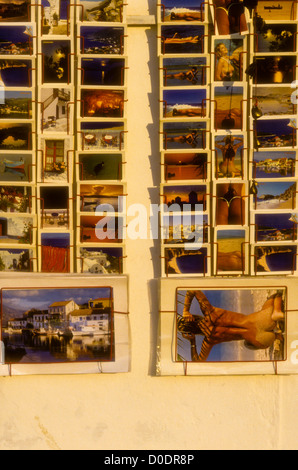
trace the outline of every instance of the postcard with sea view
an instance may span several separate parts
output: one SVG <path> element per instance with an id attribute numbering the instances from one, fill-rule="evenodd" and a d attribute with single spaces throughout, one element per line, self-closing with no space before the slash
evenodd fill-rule
<path id="1" fill-rule="evenodd" d="M 5 363 L 18 364 L 32 364 L 83 362 L 94 361 L 114 361 L 113 289 L 109 287 L 87 288 L 81 288 L 3 289 L 1 309 L 2 319 L 2 332 L 1 336 L 5 349 Z"/>
<path id="2" fill-rule="evenodd" d="M 161 0 L 161 15 L 162 21 L 166 22 L 177 21 L 204 21 L 204 14 L 205 4 L 204 0 Z"/>

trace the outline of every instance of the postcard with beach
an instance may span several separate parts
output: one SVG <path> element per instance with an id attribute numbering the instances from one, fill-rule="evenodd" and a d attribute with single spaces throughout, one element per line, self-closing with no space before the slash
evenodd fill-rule
<path id="1" fill-rule="evenodd" d="M 81 92 L 81 117 L 98 118 L 119 118 L 123 117 L 124 111 L 124 102 L 125 100 L 124 91 L 120 90 L 106 90 L 102 89 L 90 90 L 83 89 Z"/>
<path id="2" fill-rule="evenodd" d="M 57 40 L 53 41 L 47 40 L 43 40 L 41 43 L 42 54 L 43 72 L 43 83 L 70 83 L 72 79 L 71 72 L 71 62 L 70 58 L 71 48 L 71 42 L 67 40 Z"/>
<path id="3" fill-rule="evenodd" d="M 275 151 L 254 152 L 253 157 L 253 178 L 258 179 L 286 178 L 295 177 L 296 173 L 296 151 L 277 151 L 273 150 Z"/>
<path id="4" fill-rule="evenodd" d="M 14 364 L 42 364 L 90 362 L 108 362 L 114 360 L 114 344 L 113 288 L 108 287 L 54 288 L 33 288 L 29 289 L 2 289 L 2 325 L 1 338 L 4 344 L 5 352 L 5 363 Z"/>
<path id="5" fill-rule="evenodd" d="M 42 35 L 55 35 L 53 36 L 67 35 L 68 31 L 68 27 L 67 24 L 70 19 L 70 14 L 71 10 L 70 8 L 71 0 L 42 0 L 41 4 L 43 8 L 42 11 Z"/>
<path id="6" fill-rule="evenodd" d="M 246 57 L 244 49 L 244 40 L 234 38 L 230 39 L 223 38 L 219 39 L 215 39 L 213 44 L 214 50 L 214 80 L 222 82 L 234 82 L 243 80 L 243 70 Z"/>
<path id="7" fill-rule="evenodd" d="M 295 1 L 291 0 L 259 0 L 256 11 L 258 15 L 260 15 L 265 21 L 269 20 L 278 21 L 292 21 L 297 19 L 297 5 Z"/>
<path id="8" fill-rule="evenodd" d="M 27 214 L 32 213 L 33 207 L 33 197 L 34 195 L 31 186 L 14 186 L 0 185 L 0 213 L 20 213 Z"/>
<path id="9" fill-rule="evenodd" d="M 215 164 L 215 175 L 216 179 L 223 178 L 237 178 L 241 177 L 244 173 L 244 135 L 229 135 L 222 136 L 224 135 L 216 135 L 214 139 L 214 144 L 215 150 L 214 154 Z"/>
<path id="10" fill-rule="evenodd" d="M 204 21 L 205 15 L 205 4 L 204 0 L 162 0 L 161 5 L 161 19 L 163 22 L 182 21 L 188 22 L 195 21 Z"/>
<path id="11" fill-rule="evenodd" d="M 124 219 L 120 217 L 110 216 L 94 216 L 85 215 L 80 217 L 80 224 L 79 228 L 80 234 L 80 243 L 96 243 L 113 244 L 122 243 L 123 239 L 123 225 Z"/>
<path id="12" fill-rule="evenodd" d="M 258 182 L 257 189 L 257 195 L 254 196 L 254 208 L 257 210 L 294 210 L 296 207 L 296 183 L 292 181 L 290 182 L 272 182 L 266 181 L 268 182 Z"/>
<path id="13" fill-rule="evenodd" d="M 25 123 L 13 123 L 0 121 L 0 150 L 13 150 L 18 151 L 23 150 L 27 151 L 32 150 L 32 125 Z"/>
<path id="14" fill-rule="evenodd" d="M 79 179 L 83 181 L 84 180 L 101 181 L 99 180 L 107 181 L 111 180 L 118 181 L 122 180 L 123 167 L 122 162 L 122 154 L 91 154 L 80 154 L 78 163 Z"/>
<path id="15" fill-rule="evenodd" d="M 83 12 L 84 10 L 82 21 L 93 22 L 122 22 L 123 20 L 124 4 L 123 0 L 79 0 L 78 4 L 83 6 Z"/>
<path id="16" fill-rule="evenodd" d="M 285 273 L 286 274 L 294 274 L 297 268 L 297 246 L 287 245 L 272 245 L 270 246 L 255 246 L 254 256 L 254 260 L 255 272 L 262 275 L 269 274 Z"/>
<path id="17" fill-rule="evenodd" d="M 164 90 L 163 93 L 162 105 L 163 109 L 163 116 L 166 118 L 177 118 L 177 119 L 185 117 L 190 118 L 202 118 L 206 116 L 207 112 L 207 93 L 205 89 L 198 90 Z"/>
<path id="18" fill-rule="evenodd" d="M 0 153 L 0 182 L 32 182 L 34 179 L 34 177 L 32 154 L 28 153 L 16 154 L 12 154 Z"/>
<path id="19" fill-rule="evenodd" d="M 208 251 L 207 247 L 203 247 L 198 250 L 189 250 L 182 247 L 178 248 L 171 247 L 164 250 L 164 256 L 165 266 L 164 273 L 166 276 L 173 275 L 207 275 L 209 271 L 208 255 Z"/>
<path id="20" fill-rule="evenodd" d="M 254 62 L 255 66 L 255 70 L 253 74 L 254 83 L 259 84 L 291 84 L 295 80 L 296 74 L 296 56 L 294 55 L 291 56 L 287 55 L 279 55 L 275 54 L 270 56 L 259 56 L 255 57 Z"/>
<path id="21" fill-rule="evenodd" d="M 79 263 L 80 267 L 79 268 L 81 273 L 93 275 L 102 274 L 119 274 L 123 273 L 123 248 L 105 247 L 85 247 L 80 249 Z"/>
<path id="22" fill-rule="evenodd" d="M 245 183 L 220 183 L 216 185 L 215 191 L 216 197 L 214 202 L 215 204 L 215 215 L 216 225 L 244 225 L 246 220 L 246 209 L 247 191 Z"/>
<path id="23" fill-rule="evenodd" d="M 295 115 L 297 111 L 297 106 L 292 101 L 293 88 L 287 86 L 277 85 L 273 87 L 261 86 L 256 86 L 253 90 L 253 96 L 252 100 L 254 105 L 260 110 L 263 116 L 288 115 Z"/>
<path id="24" fill-rule="evenodd" d="M 122 198 L 124 195 L 124 189 L 123 185 L 114 185 L 92 184 L 81 184 L 78 189 L 79 193 L 78 195 L 80 202 L 80 211 L 86 213 L 113 212 L 117 213 L 119 212 L 123 212 L 123 203 Z"/>
<path id="25" fill-rule="evenodd" d="M 255 144 L 256 148 L 271 148 L 292 147 L 296 147 L 297 137 L 297 123 L 296 119 L 289 119 L 284 118 L 280 119 L 270 119 L 258 120 L 254 121 L 254 126 Z"/>
<path id="26" fill-rule="evenodd" d="M 58 229 L 63 230 L 67 229 L 70 223 L 70 203 L 69 198 L 70 196 L 68 187 L 58 186 L 53 186 L 48 185 L 39 187 L 40 210 L 40 214 L 41 224 L 43 229 L 48 228 Z"/>
<path id="27" fill-rule="evenodd" d="M 123 150 L 124 145 L 125 125 L 124 121 L 118 122 L 113 121 L 111 122 L 89 122 L 83 121 L 81 124 L 81 150 L 84 151 L 109 150 Z"/>
<path id="28" fill-rule="evenodd" d="M 169 122 L 163 123 L 163 145 L 165 150 L 169 149 L 171 150 L 202 149 L 206 148 L 206 128 L 207 130 L 206 122 Z"/>
<path id="29" fill-rule="evenodd" d="M 207 75 L 208 71 L 207 64 L 207 57 L 175 57 L 173 58 L 163 58 L 162 61 L 161 68 L 164 86 L 167 87 L 173 86 L 178 87 L 183 87 L 202 86 L 207 84 Z"/>
<path id="30" fill-rule="evenodd" d="M 185 212 L 190 212 L 194 211 L 199 212 L 205 211 L 207 208 L 207 198 L 208 200 L 207 191 L 207 185 L 201 184 L 203 185 L 183 185 L 171 186 L 165 185 L 162 189 L 162 199 L 164 204 L 171 208 L 171 212 L 179 212 L 182 210 Z"/>
<path id="31" fill-rule="evenodd" d="M 33 67 L 32 60 L 10 59 L 0 59 L 0 85 L 6 87 L 18 87 L 16 88 L 25 87 L 32 87 L 33 83 Z"/>
<path id="32" fill-rule="evenodd" d="M 283 242 L 289 242 L 297 240 L 297 220 L 296 216 L 293 212 L 281 213 L 255 213 L 254 216 L 255 238 L 255 243 L 262 242 L 267 242 L 271 243 L 274 242 L 278 243 Z"/>
<path id="33" fill-rule="evenodd" d="M 161 26 L 161 50 L 163 54 L 203 54 L 205 49 L 204 40 L 205 30 L 204 26 L 196 25 L 192 25 L 176 26 L 173 25 L 169 26 Z"/>
<path id="34" fill-rule="evenodd" d="M 44 273 L 70 273 L 70 235 L 66 233 L 57 233 L 41 233 L 41 271 Z"/>
<path id="35" fill-rule="evenodd" d="M 0 243 L 8 245 L 22 245 L 33 244 L 34 240 L 34 217 L 15 216 L 11 215 L 12 216 L 0 216 Z"/>
<path id="36" fill-rule="evenodd" d="M 248 242 L 247 231 L 244 229 L 234 229 L 222 230 L 216 230 L 215 244 L 216 254 L 216 273 L 245 273 L 247 262 L 247 240 Z"/>
<path id="37" fill-rule="evenodd" d="M 13 249 L 9 248 L 5 249 L 1 248 L 0 251 L 0 272 L 17 272 L 15 273 L 23 272 L 31 272 L 32 270 L 34 254 L 33 255 L 33 250 L 21 249 Z"/>
<path id="38" fill-rule="evenodd" d="M 87 86 L 123 86 L 125 82 L 126 64 L 125 59 L 97 58 L 82 58 L 81 63 L 80 78 L 81 76 L 81 84 Z"/>
<path id="39" fill-rule="evenodd" d="M 215 120 L 214 124 L 216 129 L 242 129 L 243 125 L 243 114 L 244 92 L 244 87 L 227 86 L 229 87 L 214 87 L 215 113 Z"/>
<path id="40" fill-rule="evenodd" d="M 1 25 L 0 34 L 0 55 L 25 56 L 34 54 L 35 49 L 33 39 L 35 33 L 32 25 L 16 26 L 5 26 Z M 0 8 L 1 10 L 1 3 Z"/>
<path id="41" fill-rule="evenodd" d="M 184 180 L 206 180 L 208 176 L 208 153 L 164 153 L 164 177 L 165 181 Z"/>
<path id="42" fill-rule="evenodd" d="M 0 0 L 0 22 L 29 22 L 31 19 L 31 0 Z"/>
<path id="43" fill-rule="evenodd" d="M 178 288 L 176 292 L 176 326 L 173 338 L 176 346 L 176 362 L 187 362 L 213 363 L 221 362 L 250 362 L 283 361 L 286 357 L 286 334 L 287 288 L 269 288 L 255 287 L 245 288 L 239 287 L 236 282 L 235 287 L 219 288 Z M 244 328 L 239 328 L 239 321 Z"/>
<path id="44" fill-rule="evenodd" d="M 101 26 L 85 26 L 82 24 L 80 28 L 80 43 L 81 53 L 84 55 L 90 54 L 88 55 L 122 55 L 124 50 L 125 40 L 125 31 L 123 27 Z"/>

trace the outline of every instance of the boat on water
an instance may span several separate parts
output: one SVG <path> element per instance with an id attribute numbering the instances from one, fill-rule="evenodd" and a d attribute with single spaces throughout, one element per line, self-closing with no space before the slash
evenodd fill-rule
<path id="1" fill-rule="evenodd" d="M 14 161 L 4 160 L 0 162 L 0 173 L 4 173 L 11 170 L 20 172 L 25 173 L 25 164 L 23 160 L 18 161 Z"/>
<path id="2" fill-rule="evenodd" d="M 71 329 L 71 332 L 74 337 L 79 336 L 102 336 L 106 334 L 106 332 L 97 326 L 82 326 L 75 329 Z"/>

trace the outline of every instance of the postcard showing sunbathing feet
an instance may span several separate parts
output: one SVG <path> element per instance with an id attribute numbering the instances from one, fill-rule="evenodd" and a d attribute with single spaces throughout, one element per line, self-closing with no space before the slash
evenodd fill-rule
<path id="1" fill-rule="evenodd" d="M 1 282 L 1 356 L 0 375 L 102 373 L 128 372 L 130 366 L 130 354 L 128 324 L 127 278 L 123 276 L 107 277 L 100 283 L 92 276 L 85 280 L 80 277 L 60 278 L 52 276 L 50 288 L 46 277 L 41 275 L 36 276 L 29 281 L 21 276 L 18 289 L 13 284 L 12 277 Z"/>
<path id="2" fill-rule="evenodd" d="M 160 279 L 160 345 L 157 363 L 157 375 L 257 375 L 294 374 L 298 373 L 297 346 L 298 324 L 295 306 L 295 281 L 275 278 L 269 283 L 265 278 L 258 278 L 257 283 L 254 278 L 241 279 L 237 278 L 217 279 L 215 286 L 214 280 L 204 279 L 197 280 L 189 278 L 179 279 Z"/>

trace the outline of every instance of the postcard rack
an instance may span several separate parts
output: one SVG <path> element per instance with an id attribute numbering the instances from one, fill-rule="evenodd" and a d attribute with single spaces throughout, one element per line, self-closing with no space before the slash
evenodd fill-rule
<path id="1" fill-rule="evenodd" d="M 230 294 L 231 304 L 223 302 L 225 309 L 238 311 L 245 296 L 252 307 L 260 293 L 253 290 L 255 286 L 270 286 L 266 295 L 280 298 L 276 285 L 284 286 L 297 277 L 297 149 L 297 6 L 297 2 L 261 0 L 250 9 L 239 2 L 218 2 L 192 1 L 186 5 L 178 1 L 157 1 L 159 74 L 160 80 L 160 139 L 161 173 L 160 201 L 163 208 L 161 215 L 161 274 L 160 291 L 161 351 L 157 369 L 161 375 L 218 373 L 224 369 L 224 363 L 231 362 L 231 373 L 253 373 L 262 370 L 269 373 L 292 373 L 295 368 L 289 365 L 290 350 L 285 345 L 277 366 L 273 353 L 276 342 L 266 357 L 269 366 L 263 364 L 262 354 L 244 355 L 235 347 L 235 360 L 231 352 L 214 355 L 204 354 L 204 349 L 213 339 L 206 334 L 206 343 L 200 344 L 201 354 L 197 353 L 199 336 L 218 323 L 204 323 L 204 303 L 190 313 L 189 306 L 173 307 L 164 307 L 169 297 L 177 300 L 175 286 L 186 285 L 192 293 L 215 287 L 211 297 L 219 304 L 225 297 L 229 286 L 237 292 L 239 282 L 239 296 Z M 292 319 L 295 315 L 295 302 L 286 310 L 286 300 L 290 296 L 287 288 L 283 298 L 283 322 L 286 311 L 288 323 L 295 325 L 288 338 L 298 329 Z M 188 322 L 200 318 L 202 330 L 183 329 L 184 315 Z M 252 287 L 251 299 L 241 288 L 246 285 Z M 241 358 L 251 364 L 240 366 Z M 286 333 L 283 324 L 281 337 L 285 339 Z"/>
<path id="2" fill-rule="evenodd" d="M 1 93 L 0 102 L 0 269 L 3 274 L 1 281 L 1 348 L 0 369 L 2 374 L 108 372 L 127 371 L 129 366 L 128 311 L 125 243 L 120 234 L 123 229 L 126 191 L 125 174 L 127 78 L 126 31 L 126 6 L 122 0 L 95 3 L 91 10 L 85 0 L 23 0 L 19 2 L 1 2 L 0 34 Z M 14 317 L 9 309 L 23 298 L 22 311 L 16 307 Z M 46 355 L 36 346 L 34 338 L 38 338 L 37 344 L 48 343 Z M 37 355 L 31 358 L 26 347 L 30 343 Z M 22 339 L 20 348 L 15 335 Z M 82 354 L 77 350 L 80 339 Z M 9 297 L 10 307 L 4 302 Z M 19 288 L 15 288 L 16 277 Z M 56 302 L 50 302 L 56 295 Z"/>

